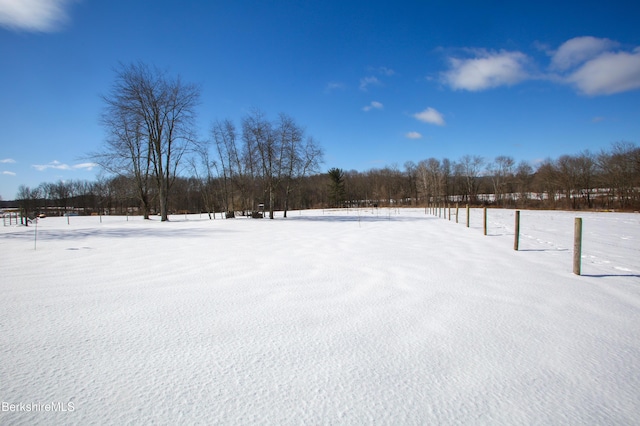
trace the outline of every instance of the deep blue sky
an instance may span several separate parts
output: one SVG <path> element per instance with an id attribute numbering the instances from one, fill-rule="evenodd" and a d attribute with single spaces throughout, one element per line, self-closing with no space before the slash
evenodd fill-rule
<path id="1" fill-rule="evenodd" d="M 87 163 L 86 154 L 99 149 L 105 134 L 98 120 L 104 104 L 99 96 L 110 91 L 118 64 L 142 61 L 202 86 L 202 102 L 198 110 L 200 138 L 207 138 L 212 120 L 230 118 L 237 123 L 251 108 L 259 108 L 272 118 L 282 111 L 295 118 L 325 149 L 325 167 L 364 170 L 396 165 L 402 169 L 405 162 L 446 157 L 454 161 L 466 154 L 483 156 L 489 161 L 501 154 L 535 163 L 544 158 L 608 148 L 613 141 L 640 142 L 640 3 L 629 1 L 536 2 L 418 1 L 289 1 L 51 0 L 0 0 L 0 197 L 13 200 L 20 184 L 31 186 L 63 179 L 93 179 L 100 170 Z"/>

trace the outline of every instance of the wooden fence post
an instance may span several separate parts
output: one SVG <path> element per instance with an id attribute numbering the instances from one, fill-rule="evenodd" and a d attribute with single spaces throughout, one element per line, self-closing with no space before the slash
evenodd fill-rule
<path id="1" fill-rule="evenodd" d="M 468 203 L 466 206 L 466 227 L 469 228 L 470 226 L 470 209 Z"/>
<path id="2" fill-rule="evenodd" d="M 459 223 L 459 205 L 460 204 L 456 203 L 456 223 Z"/>
<path id="3" fill-rule="evenodd" d="M 484 234 L 486 237 L 487 233 L 487 207 L 484 207 L 483 214 L 483 224 Z"/>
<path id="4" fill-rule="evenodd" d="M 575 218 L 574 231 L 574 245 L 573 268 L 573 272 L 577 275 L 581 275 L 581 264 L 582 230 L 582 218 Z"/>
<path id="5" fill-rule="evenodd" d="M 515 229 L 514 246 L 514 250 L 518 252 L 519 246 L 519 242 L 520 222 L 520 211 L 516 209 L 515 214 Z"/>

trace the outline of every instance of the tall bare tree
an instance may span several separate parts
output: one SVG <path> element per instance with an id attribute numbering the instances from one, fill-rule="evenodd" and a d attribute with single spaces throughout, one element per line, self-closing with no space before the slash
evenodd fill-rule
<path id="1" fill-rule="evenodd" d="M 287 217 L 287 212 L 289 208 L 289 197 L 291 193 L 297 186 L 300 180 L 310 173 L 317 172 L 322 159 L 323 152 L 311 135 L 305 139 L 304 130 L 301 126 L 297 124 L 293 118 L 281 112 L 275 126 L 276 137 L 281 157 L 279 162 L 280 168 L 279 175 L 283 185 L 284 197 L 283 203 L 284 217 Z"/>
<path id="2" fill-rule="evenodd" d="M 109 94 L 103 97 L 106 106 L 104 122 L 116 144 L 108 142 L 112 148 L 122 148 L 120 159 L 131 159 L 130 171 L 140 170 L 141 177 L 149 166 L 157 189 L 161 220 L 168 221 L 168 205 L 169 193 L 177 175 L 182 157 L 195 141 L 194 132 L 195 108 L 199 102 L 200 90 L 196 85 L 183 83 L 179 77 L 173 78 L 157 68 L 142 63 L 123 65 L 117 70 L 116 79 Z"/>

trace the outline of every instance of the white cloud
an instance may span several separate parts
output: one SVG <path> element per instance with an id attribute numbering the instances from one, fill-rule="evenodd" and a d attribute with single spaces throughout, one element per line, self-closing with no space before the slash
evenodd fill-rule
<path id="1" fill-rule="evenodd" d="M 570 39 L 562 44 L 552 56 L 551 68 L 562 71 L 569 69 L 586 61 L 596 56 L 617 46 L 617 42 L 604 38 L 604 39 L 587 36 Z"/>
<path id="2" fill-rule="evenodd" d="M 610 95 L 640 88 L 640 47 L 631 52 L 615 51 L 619 43 L 610 39 L 585 36 L 571 39 L 562 44 L 552 55 L 550 69 L 558 73 L 552 77 L 557 82 L 573 85 L 580 93 L 593 96 L 598 95 Z"/>
<path id="3" fill-rule="evenodd" d="M 414 114 L 413 113 L 413 117 L 423 122 L 440 126 L 445 126 L 445 121 L 443 115 L 439 112 L 433 108 L 429 107 L 421 112 Z"/>
<path id="4" fill-rule="evenodd" d="M 528 78 L 525 67 L 529 60 L 526 55 L 520 52 L 511 52 L 505 51 L 493 52 L 482 50 L 472 50 L 476 57 L 468 59 L 449 58 L 450 70 L 442 74 L 443 79 L 451 88 L 472 91 L 478 91 L 505 85 L 514 85 Z"/>
<path id="5" fill-rule="evenodd" d="M 71 166 L 67 164 L 55 160 L 47 164 L 41 165 L 32 165 L 32 167 L 39 171 L 44 171 L 49 169 L 62 170 L 77 170 L 82 169 L 90 171 L 97 166 L 95 163 L 82 163 Z"/>
<path id="6" fill-rule="evenodd" d="M 536 66 L 526 54 L 516 51 L 491 51 L 484 49 L 465 49 L 474 57 L 465 59 L 449 57 L 450 69 L 440 74 L 441 80 L 455 90 L 479 91 L 497 87 L 514 85 L 526 80 L 541 79 L 558 84 L 566 84 L 574 86 L 579 93 L 592 96 L 613 94 L 640 89 L 640 46 L 631 51 L 618 50 L 620 43 L 606 38 L 585 36 L 573 38 L 565 42 L 555 51 L 540 43 L 533 43 L 536 49 L 544 51 L 552 58 L 546 73 L 534 73 L 530 71 Z"/>
<path id="7" fill-rule="evenodd" d="M 3 175 L 16 176 L 16 173 L 9 171 L 3 171 L 2 173 Z"/>
<path id="8" fill-rule="evenodd" d="M 97 164 L 96 163 L 92 163 L 88 162 L 90 163 L 82 163 L 72 166 L 73 169 L 83 169 L 89 171 L 93 170 L 93 168 L 97 167 Z"/>
<path id="9" fill-rule="evenodd" d="M 588 95 L 608 95 L 623 92 L 640 88 L 640 48 L 636 48 L 632 53 L 624 52 L 605 52 L 594 58 L 587 61 L 580 67 L 566 78 L 566 81 L 576 86 L 581 93 Z"/>
<path id="10" fill-rule="evenodd" d="M 367 112 L 373 109 L 383 109 L 383 104 L 379 102 L 375 101 L 372 101 L 370 104 L 364 107 L 363 106 L 363 111 Z"/>
<path id="11" fill-rule="evenodd" d="M 365 77 L 360 80 L 360 90 L 365 91 L 367 91 L 369 86 L 373 85 L 376 86 L 380 86 L 381 84 L 380 80 L 377 77 L 373 76 L 367 76 L 369 77 Z"/>
<path id="12" fill-rule="evenodd" d="M 15 163 L 17 162 L 13 159 L 9 158 L 5 159 L 0 160 L 0 163 L 6 164 L 11 163 Z"/>
<path id="13" fill-rule="evenodd" d="M 0 0 L 0 25 L 11 29 L 38 32 L 52 32 L 57 30 L 68 21 L 68 17 L 66 10 L 67 6 L 71 0 Z"/>
<path id="14" fill-rule="evenodd" d="M 412 131 L 405 134 L 405 137 L 411 139 L 421 139 L 422 137 L 422 135 L 418 132 Z"/>
<path id="15" fill-rule="evenodd" d="M 39 171 L 43 171 L 48 169 L 69 170 L 71 167 L 56 160 L 44 165 L 32 165 L 32 167 Z"/>

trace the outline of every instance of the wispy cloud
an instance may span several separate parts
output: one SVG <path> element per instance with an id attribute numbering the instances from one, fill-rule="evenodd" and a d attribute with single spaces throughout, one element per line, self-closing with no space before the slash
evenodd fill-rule
<path id="1" fill-rule="evenodd" d="M 386 76 L 392 76 L 396 74 L 394 70 L 383 66 L 384 67 L 379 67 L 377 70 L 379 74 Z"/>
<path id="2" fill-rule="evenodd" d="M 326 86 L 325 88 L 325 92 L 329 93 L 338 90 L 342 90 L 346 89 L 346 85 L 344 83 L 338 82 L 329 82 Z"/>
<path id="3" fill-rule="evenodd" d="M 96 163 L 86 162 L 88 163 L 80 163 L 73 166 L 71 167 L 74 169 L 80 169 L 90 171 L 94 169 L 94 168 L 98 166 Z"/>
<path id="4" fill-rule="evenodd" d="M 405 134 L 405 137 L 409 139 L 420 139 L 422 138 L 422 134 L 419 134 L 421 133 L 414 131 L 412 131 Z"/>
<path id="5" fill-rule="evenodd" d="M 379 110 L 383 109 L 383 104 L 379 102 L 375 101 L 372 101 L 370 104 L 362 108 L 363 110 L 363 111 L 367 112 L 372 110 L 375 109 L 379 109 Z"/>
<path id="6" fill-rule="evenodd" d="M 381 84 L 380 80 L 377 77 L 373 76 L 368 76 L 361 79 L 359 87 L 361 91 L 367 91 L 370 85 L 371 86 L 380 86 Z"/>
<path id="7" fill-rule="evenodd" d="M 53 32 L 59 30 L 68 20 L 67 7 L 74 0 L 0 0 L 0 26 L 15 30 L 21 30 L 35 32 Z"/>
<path id="8" fill-rule="evenodd" d="M 16 173 L 9 171 L 2 171 L 2 175 L 15 176 L 16 176 Z"/>
<path id="9" fill-rule="evenodd" d="M 525 54 L 515 51 L 490 51 L 483 49 L 472 49 L 468 50 L 473 54 L 472 58 L 461 59 L 453 57 L 449 58 L 450 69 L 442 74 L 442 80 L 454 90 L 480 91 L 501 86 L 508 86 L 516 84 L 528 78 L 526 67 L 529 60 Z"/>
<path id="10" fill-rule="evenodd" d="M 49 169 L 65 170 L 69 170 L 71 168 L 69 165 L 58 162 L 60 161 L 55 160 L 45 165 L 32 165 L 32 167 L 39 171 L 43 171 Z"/>
<path id="11" fill-rule="evenodd" d="M 47 164 L 41 165 L 32 165 L 32 167 L 39 171 L 44 171 L 49 169 L 62 170 L 81 170 L 81 169 L 90 171 L 97 166 L 95 163 L 82 163 L 74 165 L 69 165 L 55 160 Z"/>
<path id="12" fill-rule="evenodd" d="M 8 158 L 0 160 L 0 163 L 5 164 L 12 164 L 17 162 L 13 159 L 11 158 Z"/>
<path id="13" fill-rule="evenodd" d="M 443 115 L 435 109 L 431 107 L 429 107 L 423 111 L 413 114 L 413 117 L 422 122 L 423 122 L 440 126 L 444 126 L 446 124 Z"/>

